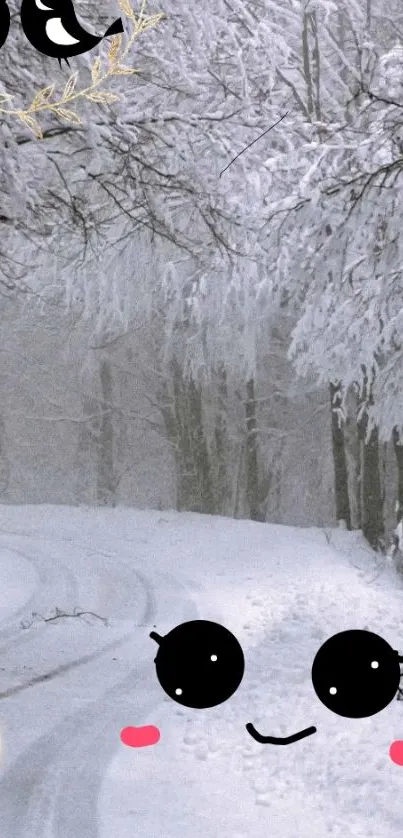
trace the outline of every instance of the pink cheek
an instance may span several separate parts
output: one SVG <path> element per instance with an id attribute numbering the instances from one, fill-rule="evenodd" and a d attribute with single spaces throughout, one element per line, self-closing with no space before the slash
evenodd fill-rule
<path id="1" fill-rule="evenodd" d="M 161 735 L 159 729 L 152 725 L 138 727 L 130 726 L 122 729 L 120 735 L 121 742 L 129 747 L 135 748 L 149 746 L 156 744 L 159 740 Z"/>
<path id="2" fill-rule="evenodd" d="M 403 766 L 403 740 L 395 740 L 390 746 L 389 751 L 389 755 L 391 759 L 394 763 L 398 765 Z"/>

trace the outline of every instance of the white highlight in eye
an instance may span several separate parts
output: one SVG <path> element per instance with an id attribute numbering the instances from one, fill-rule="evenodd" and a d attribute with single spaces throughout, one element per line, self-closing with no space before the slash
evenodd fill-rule
<path id="1" fill-rule="evenodd" d="M 175 694 L 178 695 L 182 695 L 182 689 L 178 688 L 175 690 Z"/>
<path id="2" fill-rule="evenodd" d="M 217 655 L 211 655 L 211 661 L 217 661 Z"/>
<path id="3" fill-rule="evenodd" d="M 46 11 L 53 11 L 53 9 L 52 8 L 45 5 L 40 1 L 42 0 L 35 0 L 35 5 L 36 5 L 38 9 Z"/>
<path id="4" fill-rule="evenodd" d="M 329 693 L 332 695 L 335 695 L 337 693 L 337 689 L 336 687 L 332 687 L 329 689 Z"/>
<path id="5" fill-rule="evenodd" d="M 379 666 L 379 662 L 377 661 L 373 661 L 371 662 L 371 666 L 373 669 L 377 669 Z"/>

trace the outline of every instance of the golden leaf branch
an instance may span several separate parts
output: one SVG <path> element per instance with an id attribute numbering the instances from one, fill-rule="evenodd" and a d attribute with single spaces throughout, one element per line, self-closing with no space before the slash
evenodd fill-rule
<path id="1" fill-rule="evenodd" d="M 3 103 L 12 101 L 13 97 L 6 93 L 0 93 L 0 113 L 9 116 L 15 116 L 27 126 L 39 140 L 43 138 L 42 130 L 35 116 L 40 112 L 49 111 L 70 124 L 83 124 L 76 111 L 71 109 L 70 104 L 80 99 L 98 103 L 108 104 L 120 100 L 119 95 L 98 89 L 113 76 L 122 75 L 133 75 L 141 71 L 122 64 L 137 37 L 147 29 L 154 26 L 166 16 L 162 13 L 146 16 L 145 11 L 147 0 L 141 0 L 139 15 L 135 14 L 129 0 L 119 0 L 119 5 L 121 10 L 131 22 L 133 27 L 125 47 L 122 51 L 122 35 L 113 36 L 108 53 L 106 66 L 102 66 L 102 59 L 98 56 L 94 61 L 91 67 L 91 84 L 81 90 L 76 89 L 79 75 L 78 70 L 72 74 L 65 85 L 61 98 L 51 101 L 56 89 L 56 84 L 48 85 L 36 93 L 30 106 L 24 110 L 16 108 L 4 107 Z"/>

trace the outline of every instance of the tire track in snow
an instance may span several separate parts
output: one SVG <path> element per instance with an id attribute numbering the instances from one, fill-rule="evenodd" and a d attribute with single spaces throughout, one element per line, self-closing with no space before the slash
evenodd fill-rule
<path id="1" fill-rule="evenodd" d="M 127 676 L 84 709 L 78 710 L 41 736 L 25 749 L 2 777 L 0 783 L 0 806 L 3 835 L 14 838 L 99 838 L 97 809 L 99 793 L 109 761 L 120 744 L 119 734 L 122 727 L 132 723 L 143 723 L 152 711 L 162 703 L 163 697 L 152 699 L 149 693 L 150 668 L 153 664 L 152 652 L 150 658 L 134 667 Z M 145 600 L 141 623 L 155 623 L 159 613 L 157 601 L 167 604 L 175 622 L 198 618 L 198 609 L 184 586 L 171 576 L 158 574 L 158 590 L 148 576 L 133 570 L 144 590 Z"/>
<path id="2" fill-rule="evenodd" d="M 107 653 L 120 647 L 126 643 L 132 636 L 132 632 L 104 646 L 99 650 L 80 657 L 40 675 L 32 678 L 23 683 L 10 688 L 4 691 L 0 692 L 0 700 L 3 700 L 31 688 L 40 683 L 47 682 L 55 679 L 60 675 L 64 674 L 96 660 Z"/>
<path id="3" fill-rule="evenodd" d="M 4 620 L 5 627 L 0 629 L 0 640 L 7 641 L 0 646 L 0 654 L 4 647 L 10 648 L 10 639 L 18 644 L 21 633 L 21 626 L 16 624 L 18 620 L 31 616 L 32 611 L 48 607 L 45 603 L 47 598 L 54 595 L 56 589 L 61 597 L 73 600 L 77 596 L 78 586 L 75 576 L 58 557 L 56 562 L 51 555 L 44 558 L 40 555 L 29 555 L 23 550 L 8 546 L 4 548 L 7 552 L 13 553 L 23 559 L 29 564 L 35 568 L 40 586 L 24 604 Z M 23 637 L 21 642 L 26 642 Z"/>
<path id="4" fill-rule="evenodd" d="M 60 605 L 61 600 L 71 603 L 71 609 L 79 605 L 79 584 L 75 575 L 61 560 L 59 556 L 55 557 L 50 553 L 44 558 L 40 555 L 29 555 L 22 550 L 6 546 L 8 551 L 16 554 L 35 567 L 41 587 L 37 589 L 27 602 L 6 619 L 6 627 L 0 630 L 0 656 L 2 651 L 9 653 L 10 649 L 26 645 L 25 629 L 21 627 L 22 618 L 30 619 L 34 610 L 37 614 Z M 115 555 L 97 550 L 88 551 L 85 546 L 75 542 L 74 547 L 74 552 L 80 549 L 87 560 L 93 555 L 101 556 L 110 560 L 116 575 L 119 575 L 119 583 L 123 588 L 125 580 L 130 585 L 134 575 L 138 580 L 146 600 L 146 608 L 140 622 L 149 622 L 149 608 L 155 607 L 141 573 L 136 571 L 119 560 Z M 111 581 L 109 577 L 105 597 L 110 604 L 111 596 Z M 34 535 L 36 539 L 53 544 L 51 538 Z M 46 628 L 40 624 L 36 627 Z M 84 608 L 81 610 L 93 610 Z"/>
<path id="5" fill-rule="evenodd" d="M 115 686 L 102 701 L 102 718 L 93 714 L 91 728 L 84 733 L 84 724 L 81 729 L 79 746 L 77 741 L 68 743 L 67 759 L 63 767 L 59 790 L 52 803 L 52 814 L 53 828 L 49 832 L 49 838 L 74 838 L 78 835 L 87 838 L 98 838 L 98 802 L 100 789 L 109 763 L 120 744 L 119 735 L 121 728 L 128 724 L 142 724 L 164 699 L 155 679 L 154 684 L 156 699 L 151 698 L 149 689 L 150 673 L 154 679 L 154 645 L 146 662 L 133 670 L 124 681 Z M 196 604 L 188 595 L 186 587 L 168 574 L 160 574 L 158 579 L 165 592 L 157 598 L 168 599 L 175 623 L 197 618 L 199 614 Z M 148 601 L 143 618 L 144 623 L 157 621 L 158 614 L 156 589 L 144 575 L 140 574 L 148 593 Z M 71 775 L 71 768 L 77 764 L 77 752 L 81 771 L 68 782 L 66 777 Z M 41 831 L 33 834 L 32 838 L 48 838 L 47 834 Z M 76 806 L 79 798 L 81 806 Z"/>

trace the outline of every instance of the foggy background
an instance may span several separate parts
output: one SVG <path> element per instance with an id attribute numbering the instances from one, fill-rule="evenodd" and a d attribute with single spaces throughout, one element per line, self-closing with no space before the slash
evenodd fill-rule
<path id="1" fill-rule="evenodd" d="M 401 404 L 401 266 L 400 251 L 402 60 L 399 7 L 371 0 L 365 5 L 313 3 L 211 5 L 200 15 L 197 4 L 161 4 L 167 18 L 139 36 L 131 60 L 139 75 L 114 78 L 109 86 L 122 97 L 114 104 L 77 103 L 83 124 L 67 124 L 44 109 L 39 117 L 45 138 L 39 142 L 17 117 L 2 116 L 1 164 L 0 502 L 174 508 L 277 523 L 327 526 L 343 520 L 348 528 L 362 528 L 373 547 L 386 547 L 396 520 L 394 503 L 403 497 L 400 448 Z M 50 80 L 61 90 L 70 75 L 26 43 L 15 11 L 9 37 L 0 54 L 3 89 L 27 105 L 38 88 Z M 102 31 L 118 8 L 102 7 L 94 20 L 95 6 L 83 4 L 81 15 Z M 79 57 L 83 87 L 94 56 Z M 106 45 L 98 52 L 106 62 Z"/>

